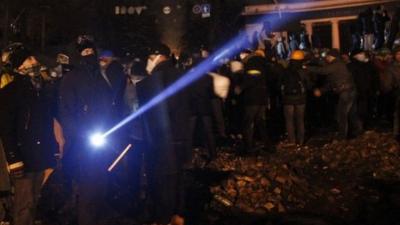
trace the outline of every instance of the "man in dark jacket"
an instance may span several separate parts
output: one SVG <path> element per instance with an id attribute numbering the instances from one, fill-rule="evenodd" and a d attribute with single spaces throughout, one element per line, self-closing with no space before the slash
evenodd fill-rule
<path id="1" fill-rule="evenodd" d="M 394 59 L 393 63 L 386 69 L 385 73 L 391 78 L 394 91 L 395 99 L 395 108 L 393 126 L 393 133 L 395 137 L 399 142 L 400 138 L 400 49 L 399 47 L 393 50 Z"/>
<path id="2" fill-rule="evenodd" d="M 210 161 L 216 157 L 216 152 L 215 133 L 213 127 L 213 98 L 215 98 L 213 87 L 213 78 L 209 75 L 205 75 L 198 80 L 189 87 L 190 93 L 189 102 L 190 100 L 190 109 L 191 113 L 190 120 L 190 136 L 188 145 L 192 150 L 194 141 L 196 134 L 201 134 L 197 136 L 205 141 L 209 156 Z M 193 60 L 195 63 L 195 65 L 202 60 L 198 58 L 194 53 Z M 196 127 L 200 128 L 201 132 L 196 132 Z M 188 167 L 192 166 L 190 162 L 186 162 Z M 187 158 L 191 160 L 191 151 Z M 188 71 L 193 67 L 188 67 L 187 70 Z"/>
<path id="3" fill-rule="evenodd" d="M 357 99 L 356 101 L 358 114 L 364 127 L 369 125 L 367 123 L 373 119 L 373 113 L 374 107 L 373 102 L 376 98 L 376 93 L 379 87 L 379 78 L 377 72 L 374 67 L 370 62 L 366 52 L 361 50 L 357 50 L 352 52 L 351 57 L 351 62 L 348 66 L 352 74 L 357 92 Z"/>
<path id="4" fill-rule="evenodd" d="M 147 153 L 148 176 L 151 195 L 154 205 L 153 204 L 152 219 L 158 224 L 165 224 L 169 223 L 173 214 L 183 214 L 183 203 L 182 166 L 186 161 L 192 159 L 184 159 L 188 154 L 189 149 L 187 143 L 190 134 L 189 129 L 189 120 L 190 114 L 188 96 L 185 91 L 181 91 L 159 103 L 144 114 L 143 118 L 145 130 L 145 138 L 148 146 Z M 152 48 L 149 56 L 146 70 L 150 75 L 137 84 L 137 91 L 140 107 L 142 107 L 180 77 L 180 73 L 174 66 L 170 59 L 170 51 L 168 47 L 160 43 Z"/>
<path id="5" fill-rule="evenodd" d="M 373 14 L 374 32 L 375 39 L 374 44 L 374 49 L 377 50 L 378 50 L 383 47 L 385 40 L 385 32 L 386 24 L 390 19 L 387 14 L 388 14 L 386 10 L 383 10 L 382 6 L 378 6 L 376 10 L 375 9 Z"/>
<path id="6" fill-rule="evenodd" d="M 361 14 L 360 12 L 359 19 L 362 25 L 363 42 L 364 44 L 363 49 L 366 51 L 371 51 L 373 46 L 374 37 L 373 32 L 374 32 L 373 21 L 373 11 L 370 7 L 363 12 Z"/>
<path id="7" fill-rule="evenodd" d="M 64 128 L 66 139 L 65 155 L 63 164 L 66 170 L 72 170 L 78 174 L 73 174 L 78 182 L 79 201 L 78 202 L 78 219 L 79 225 L 83 225 L 104 224 L 110 211 L 107 207 L 106 201 L 107 185 L 107 169 L 113 158 L 113 147 L 118 147 L 118 143 L 116 137 L 119 134 L 114 133 L 108 137 L 107 144 L 99 148 L 92 146 L 89 141 L 89 137 L 95 133 L 102 133 L 111 128 L 115 123 L 119 122 L 121 113 L 119 103 L 122 103 L 122 91 L 118 91 L 125 86 L 118 81 L 125 79 L 123 73 L 121 74 L 122 78 L 116 78 L 117 82 L 112 84 L 110 74 L 103 74 L 101 73 L 93 40 L 90 36 L 83 35 L 78 38 L 77 45 L 77 49 L 81 57 L 81 64 L 71 72 L 65 75 L 61 83 L 59 94 L 60 99 L 59 104 L 59 111 L 61 122 Z"/>
<path id="8" fill-rule="evenodd" d="M 400 28 L 400 7 L 397 7 L 395 12 L 391 19 L 390 23 L 390 27 L 389 34 L 387 42 L 387 47 L 391 50 L 395 41 Z"/>
<path id="9" fill-rule="evenodd" d="M 349 125 L 351 126 L 353 131 L 354 131 L 353 135 L 358 135 L 361 131 L 361 123 L 357 115 L 355 100 L 356 100 L 356 91 L 353 79 L 351 73 L 348 69 L 346 64 L 341 60 L 339 50 L 333 49 L 326 54 L 326 58 L 327 64 L 322 67 L 309 67 L 309 70 L 314 73 L 322 75 L 326 75 L 326 83 L 324 87 L 320 90 L 319 89 L 315 90 L 314 95 L 318 97 L 321 96 L 321 92 L 332 91 L 339 96 L 339 100 L 336 108 L 337 112 L 337 120 L 339 131 L 339 139 L 346 139 L 349 134 Z"/>
<path id="10" fill-rule="evenodd" d="M 40 70 L 40 65 L 34 56 L 21 44 L 15 44 L 10 46 L 9 50 L 8 60 L 12 81 L 1 89 L 1 106 L 0 124 L 1 136 L 9 167 L 15 189 L 15 193 L 13 205 L 13 224 L 18 225 L 29 225 L 34 223 L 36 206 L 45 177 L 45 171 L 55 166 L 55 160 L 54 155 L 58 148 L 56 141 L 54 129 L 55 119 L 56 98 L 54 86 L 43 75 Z"/>
<path id="11" fill-rule="evenodd" d="M 267 72 L 266 60 L 264 57 L 253 54 L 244 59 L 245 60 L 244 69 L 245 73 L 242 84 L 236 87 L 235 93 L 240 93 L 244 104 L 244 123 L 243 130 L 245 145 L 245 149 L 242 149 L 246 152 L 250 151 L 254 146 L 254 131 L 257 127 L 259 134 L 265 145 L 266 150 L 272 147 L 267 133 L 266 122 L 267 105 L 268 101 L 267 84 L 266 74 Z"/>

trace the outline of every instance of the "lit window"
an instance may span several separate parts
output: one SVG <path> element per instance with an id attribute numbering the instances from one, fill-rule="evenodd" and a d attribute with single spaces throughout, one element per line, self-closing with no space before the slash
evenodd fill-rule
<path id="1" fill-rule="evenodd" d="M 129 15 L 133 15 L 135 12 L 135 8 L 132 6 L 131 5 L 128 9 L 128 13 Z"/>
<path id="2" fill-rule="evenodd" d="M 125 6 L 121 6 L 120 10 L 120 14 L 123 15 L 125 15 L 127 12 L 127 7 Z"/>

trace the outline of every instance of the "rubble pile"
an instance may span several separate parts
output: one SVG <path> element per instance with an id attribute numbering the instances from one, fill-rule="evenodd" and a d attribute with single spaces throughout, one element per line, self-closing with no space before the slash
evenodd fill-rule
<path id="1" fill-rule="evenodd" d="M 279 146 L 277 153 L 270 154 L 262 153 L 240 158 L 233 152 L 226 151 L 220 153 L 217 159 L 208 166 L 220 171 L 228 171 L 232 174 L 220 184 L 211 188 L 215 201 L 229 207 L 234 207 L 244 212 L 262 214 L 274 212 L 282 212 L 304 210 L 321 211 L 326 210 L 340 213 L 352 211 L 352 202 L 358 195 L 359 191 L 365 189 L 364 183 L 366 179 L 400 179 L 400 155 L 398 143 L 388 134 L 370 131 L 355 139 L 347 141 L 334 141 L 321 147 L 312 147 L 308 146 L 287 148 Z"/>

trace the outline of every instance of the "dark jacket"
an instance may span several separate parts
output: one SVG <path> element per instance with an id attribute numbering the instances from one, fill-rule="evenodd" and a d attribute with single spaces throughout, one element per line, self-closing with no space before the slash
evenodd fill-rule
<path id="1" fill-rule="evenodd" d="M 378 73 L 375 69 L 373 65 L 370 63 L 365 63 L 354 60 L 354 61 L 349 64 L 348 67 L 352 74 L 357 91 L 359 95 L 369 95 L 379 90 L 379 78 Z"/>
<path id="2" fill-rule="evenodd" d="M 183 154 L 180 150 L 176 148 L 174 143 L 185 142 L 188 137 L 188 129 L 190 113 L 189 104 L 189 96 L 185 90 L 180 90 L 180 92 L 175 93 L 169 98 L 158 103 L 142 115 L 143 122 L 145 129 L 147 143 L 151 146 L 148 153 L 152 163 L 151 167 L 158 173 L 175 173 L 178 168 L 178 156 Z M 145 106 L 152 99 L 159 94 L 180 77 L 180 71 L 177 70 L 170 61 L 164 61 L 157 65 L 150 76 L 137 83 L 137 91 L 140 108 Z"/>
<path id="3" fill-rule="evenodd" d="M 370 9 L 368 9 L 360 14 L 359 17 L 360 20 L 362 25 L 362 30 L 363 34 L 372 34 L 374 31 L 373 17 L 373 13 L 372 9 L 368 8 Z"/>
<path id="4" fill-rule="evenodd" d="M 374 29 L 375 34 L 379 34 L 384 35 L 385 28 L 386 22 L 390 21 L 390 18 L 384 13 L 376 12 L 373 17 Z"/>
<path id="5" fill-rule="evenodd" d="M 327 77 L 324 87 L 320 90 L 325 91 L 332 91 L 336 93 L 341 93 L 344 91 L 350 91 L 354 90 L 354 83 L 352 75 L 344 61 L 337 59 L 332 62 L 332 63 L 324 65 L 323 67 L 316 67 L 312 66 L 308 67 L 311 72 L 321 75 L 326 75 Z"/>
<path id="6" fill-rule="evenodd" d="M 394 90 L 396 95 L 396 97 L 400 97 L 400 62 L 397 62 L 395 61 L 387 68 L 385 72 L 390 79 Z"/>
<path id="7" fill-rule="evenodd" d="M 24 164 L 24 170 L 28 172 L 35 171 L 40 171 L 55 166 L 55 161 L 54 154 L 57 150 L 57 146 L 53 130 L 57 97 L 55 93 L 55 87 L 50 83 L 45 82 L 40 90 L 36 90 L 33 86 L 29 77 L 20 75 L 16 75 L 14 81 L 2 90 L 1 99 L 2 106 L 1 115 L 1 121 L 2 139 L 8 163 L 10 164 L 22 161 Z"/>
<path id="8" fill-rule="evenodd" d="M 311 89 L 311 83 L 309 77 L 304 69 L 303 70 L 301 62 L 290 62 L 288 67 L 281 76 L 279 82 L 279 86 L 281 90 L 283 104 L 288 105 L 297 105 L 306 103 L 307 94 L 307 90 Z M 284 85 L 290 82 L 297 82 L 296 87 L 302 90 L 295 94 L 287 94 L 283 89 Z"/>
<path id="9" fill-rule="evenodd" d="M 173 126 L 170 127 L 170 132 L 173 136 L 173 140 L 180 140 L 186 138 L 186 121 L 189 117 L 190 113 L 189 94 L 187 89 L 185 90 L 181 90 L 160 103 L 151 110 L 149 111 L 158 111 L 166 114 L 168 120 L 172 122 Z M 152 98 L 160 93 L 174 82 L 180 78 L 181 72 L 175 68 L 171 61 L 164 61 L 155 67 L 151 75 L 142 80 L 137 84 L 137 88 L 140 108 L 141 107 L 152 99 Z"/>
<path id="10" fill-rule="evenodd" d="M 3 146 L 0 138 L 0 192 L 8 192 L 11 190 L 11 186 L 9 174 L 7 166 L 7 161 Z"/>
<path id="11" fill-rule="evenodd" d="M 13 79 L 15 80 L 6 86 L 0 89 L 0 136 L 6 155 L 7 160 L 9 164 L 13 164 L 22 160 L 18 146 L 17 127 L 17 118 L 16 113 L 18 109 L 18 104 L 17 99 L 20 92 L 21 86 L 21 81 L 18 77 Z"/>
<path id="12" fill-rule="evenodd" d="M 243 82 L 240 86 L 242 93 L 241 93 L 244 105 L 266 105 L 268 101 L 267 84 L 267 63 L 264 57 L 256 56 L 250 56 L 245 63 L 244 68 L 245 73 L 243 78 Z"/>
<path id="13" fill-rule="evenodd" d="M 89 136 L 96 132 L 103 132 L 109 129 L 121 119 L 123 100 L 123 93 L 125 78 L 123 71 L 117 68 L 116 73 L 112 73 L 107 69 L 107 75 L 111 83 L 111 87 L 101 74 L 99 68 L 91 69 L 87 66 L 82 65 L 65 75 L 61 83 L 59 93 L 59 115 L 66 137 L 67 142 L 76 141 L 79 139 L 87 141 Z"/>
<path id="14" fill-rule="evenodd" d="M 211 116 L 212 114 L 212 99 L 215 97 L 213 89 L 213 80 L 211 76 L 207 75 L 205 75 L 193 84 L 190 88 L 190 107 L 192 116 Z"/>

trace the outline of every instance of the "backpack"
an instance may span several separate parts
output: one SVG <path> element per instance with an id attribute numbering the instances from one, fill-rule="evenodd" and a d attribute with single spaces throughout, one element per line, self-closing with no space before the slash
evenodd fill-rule
<path id="1" fill-rule="evenodd" d="M 304 95 L 306 92 L 305 86 L 298 72 L 289 70 L 284 74 L 284 76 L 280 87 L 282 96 L 289 96 Z"/>

